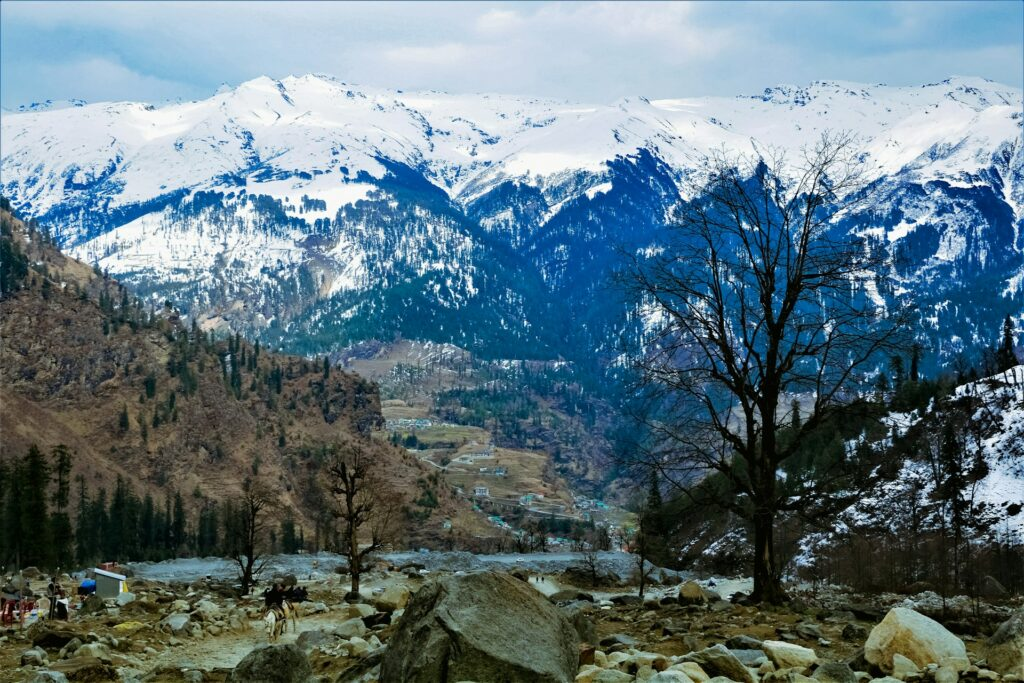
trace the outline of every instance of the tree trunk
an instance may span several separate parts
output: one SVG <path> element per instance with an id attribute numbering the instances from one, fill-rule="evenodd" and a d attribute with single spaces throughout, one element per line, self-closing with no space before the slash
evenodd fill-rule
<path id="1" fill-rule="evenodd" d="M 754 514 L 754 587 L 752 597 L 753 602 L 766 602 L 772 604 L 781 604 L 785 598 L 776 564 L 773 539 L 774 515 L 773 510 L 763 507 L 756 510 Z"/>
<path id="2" fill-rule="evenodd" d="M 359 554 L 357 529 L 350 527 L 349 532 L 349 560 L 351 579 L 351 592 L 355 593 L 359 593 L 360 587 L 361 560 Z"/>

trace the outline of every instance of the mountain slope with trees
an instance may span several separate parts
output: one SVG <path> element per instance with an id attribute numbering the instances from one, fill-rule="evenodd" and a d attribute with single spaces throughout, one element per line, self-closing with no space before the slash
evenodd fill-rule
<path id="1" fill-rule="evenodd" d="M 3 257 L 0 309 L 0 444 L 3 559 L 47 566 L 98 559 L 161 558 L 186 552 L 205 554 L 227 550 L 229 509 L 247 481 L 261 482 L 268 491 L 266 549 L 338 548 L 339 528 L 320 476 L 335 446 L 360 443 L 397 496 L 420 491 L 430 475 L 405 453 L 372 436 L 382 424 L 377 386 L 319 360 L 274 354 L 235 335 L 224 337 L 182 323 L 171 301 L 158 308 L 145 305 L 120 283 L 60 253 L 40 226 L 15 219 L 5 201 L 0 211 Z M 460 508 L 437 481 L 437 508 L 426 512 L 407 502 L 406 512 L 417 517 L 416 534 L 424 541 Z"/>

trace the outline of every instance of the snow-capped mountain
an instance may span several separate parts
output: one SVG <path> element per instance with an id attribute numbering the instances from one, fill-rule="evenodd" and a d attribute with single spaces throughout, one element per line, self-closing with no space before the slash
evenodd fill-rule
<path id="1" fill-rule="evenodd" d="M 3 115 L 0 189 L 20 212 L 55 228 L 64 247 L 156 296 L 172 298 L 185 309 L 308 352 L 362 338 L 400 335 L 457 343 L 488 354 L 536 355 L 613 354 L 615 334 L 625 325 L 624 301 L 607 283 L 620 249 L 656 244 L 689 174 L 709 152 L 721 149 L 750 153 L 772 147 L 794 156 L 826 130 L 856 133 L 875 198 L 863 213 L 848 218 L 844 228 L 870 236 L 898 256 L 893 272 L 881 274 L 883 297 L 914 296 L 938 357 L 993 340 L 1003 315 L 1024 319 L 1024 164 L 1021 90 L 970 77 L 905 88 L 833 82 L 771 88 L 753 97 L 654 100 L 631 98 L 599 106 L 540 99 L 357 88 L 322 75 L 275 79 L 259 78 L 201 101 L 157 107 L 136 103 L 106 103 Z"/>

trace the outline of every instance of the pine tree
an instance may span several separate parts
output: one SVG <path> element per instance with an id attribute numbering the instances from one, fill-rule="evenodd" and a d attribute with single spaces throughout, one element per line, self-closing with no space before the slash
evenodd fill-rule
<path id="1" fill-rule="evenodd" d="M 66 567 L 71 564 L 73 557 L 73 533 L 69 515 L 67 509 L 69 504 L 72 462 L 70 450 L 65 445 L 58 445 L 53 450 L 52 454 L 54 461 L 54 480 L 56 487 L 53 497 L 55 511 L 51 519 L 51 524 L 54 555 L 54 559 L 58 567 Z"/>
<path id="2" fill-rule="evenodd" d="M 323 376 L 324 380 L 329 379 L 330 373 L 330 365 L 329 356 L 325 356 L 323 362 Z"/>
<path id="3" fill-rule="evenodd" d="M 1015 346 L 1013 322 L 1010 315 L 1007 315 L 1004 321 L 1001 341 L 997 353 L 997 359 L 999 371 L 1003 372 L 1017 365 L 1018 361 L 1014 348 Z"/>
<path id="4" fill-rule="evenodd" d="M 919 382 L 919 365 L 923 348 L 919 343 L 915 342 L 912 346 L 910 369 L 910 381 L 915 382 Z"/>
<path id="5" fill-rule="evenodd" d="M 174 498 L 174 504 L 173 527 L 172 531 L 173 539 L 173 544 L 172 549 L 177 550 L 181 548 L 185 542 L 185 537 L 186 521 L 182 496 L 180 492 L 176 492 Z"/>
<path id="6" fill-rule="evenodd" d="M 41 451 L 33 444 L 24 458 L 23 462 L 21 487 L 18 494 L 21 499 L 21 519 L 20 523 L 21 559 L 22 566 L 50 567 L 52 559 L 51 537 L 46 493 L 49 482 L 49 467 Z"/>
<path id="7" fill-rule="evenodd" d="M 76 551 L 75 556 L 78 564 L 82 565 L 92 558 L 95 549 L 89 546 L 89 539 L 88 535 L 90 506 L 85 486 L 84 476 L 80 475 L 76 478 L 78 485 L 77 517 L 75 529 Z"/>
<path id="8" fill-rule="evenodd" d="M 126 405 L 124 405 L 121 412 L 119 420 L 119 429 L 122 434 L 126 433 L 130 427 L 130 420 Z"/>

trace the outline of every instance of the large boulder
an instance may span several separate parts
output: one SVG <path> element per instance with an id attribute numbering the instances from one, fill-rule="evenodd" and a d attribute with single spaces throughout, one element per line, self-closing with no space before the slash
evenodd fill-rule
<path id="1" fill-rule="evenodd" d="M 475 573 L 444 577 L 427 582 L 411 599 L 383 658 L 380 676 L 382 683 L 441 683 L 471 680 L 480 681 L 562 683 L 575 679 L 578 662 L 578 636 L 574 627 L 559 610 L 529 585 L 507 574 Z"/>
<path id="2" fill-rule="evenodd" d="M 999 628 L 987 642 L 985 648 L 988 667 L 1004 676 L 1011 675 L 1024 678 L 1024 610 L 1018 610 L 1006 621 Z"/>
<path id="3" fill-rule="evenodd" d="M 698 664 L 702 670 L 712 677 L 722 676 L 741 683 L 756 683 L 751 673 L 741 661 L 723 645 L 717 644 L 713 646 L 687 655 L 683 658 L 683 662 L 692 662 Z"/>
<path id="4" fill-rule="evenodd" d="M 931 663 L 939 663 L 946 658 L 966 658 L 966 648 L 961 640 L 933 619 L 907 608 L 898 607 L 891 610 L 880 623 L 872 629 L 865 644 L 865 659 L 888 673 L 893 672 L 893 656 L 899 653 L 922 668 Z"/>
<path id="5" fill-rule="evenodd" d="M 312 669 L 306 656 L 295 644 L 261 646 L 253 650 L 238 663 L 227 679 L 232 683 L 305 683 L 312 674 Z"/>

